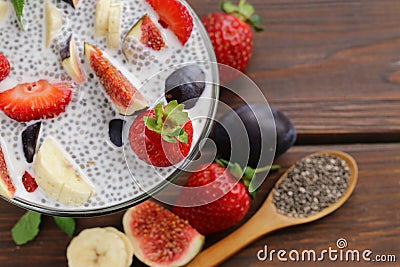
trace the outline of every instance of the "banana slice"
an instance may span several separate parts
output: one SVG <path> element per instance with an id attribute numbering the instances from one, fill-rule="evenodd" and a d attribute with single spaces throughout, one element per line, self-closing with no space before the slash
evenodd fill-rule
<path id="1" fill-rule="evenodd" d="M 75 169 L 55 140 L 49 137 L 42 144 L 35 158 L 33 165 L 33 169 L 38 186 L 51 197 L 63 204 L 77 206 L 83 205 L 91 196 L 93 194 L 93 190 L 91 186 L 87 184 L 80 174 Z"/>
<path id="2" fill-rule="evenodd" d="M 6 16 L 8 12 L 9 8 L 9 3 L 4 1 L 0 1 L 0 22 L 2 22 Z"/>
<path id="3" fill-rule="evenodd" d="M 62 25 L 62 16 L 60 10 L 58 10 L 56 6 L 46 1 L 45 6 L 45 11 L 46 31 L 46 37 L 45 41 L 46 43 L 46 47 L 48 47 L 56 34 L 58 33 Z"/>
<path id="4" fill-rule="evenodd" d="M 133 249 L 127 237 L 116 229 L 111 227 L 105 228 L 93 228 L 84 230 L 71 241 L 67 249 L 67 258 L 69 267 L 128 267 L 131 265 L 133 256 Z"/>
<path id="5" fill-rule="evenodd" d="M 111 48 L 118 48 L 120 36 L 121 20 L 122 7 L 121 2 L 117 1 L 111 3 L 109 12 L 108 29 L 108 34 L 107 38 L 108 46 Z"/>
<path id="6" fill-rule="evenodd" d="M 125 246 L 125 250 L 127 253 L 126 266 L 131 266 L 133 260 L 134 250 L 132 244 L 126 235 L 115 228 L 113 227 L 105 227 L 107 228 L 103 228 L 107 231 L 117 234 L 122 241 L 123 241 Z"/>
<path id="7" fill-rule="evenodd" d="M 95 35 L 98 36 L 103 36 L 107 34 L 108 28 L 109 14 L 110 10 L 111 0 L 98 0 L 96 5 L 95 22 L 95 26 L 94 24 L 95 30 Z"/>

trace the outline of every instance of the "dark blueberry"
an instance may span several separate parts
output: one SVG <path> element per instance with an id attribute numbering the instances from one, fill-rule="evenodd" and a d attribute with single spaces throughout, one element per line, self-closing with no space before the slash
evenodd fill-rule
<path id="1" fill-rule="evenodd" d="M 122 132 L 125 121 L 120 119 L 114 119 L 109 122 L 109 137 L 112 143 L 118 147 L 122 147 L 123 143 L 122 138 Z"/>
<path id="2" fill-rule="evenodd" d="M 253 167 L 262 166 L 271 162 L 271 159 L 282 154 L 286 151 L 295 143 L 297 135 L 294 127 L 288 117 L 278 110 L 272 109 L 273 118 L 264 104 L 253 104 L 251 105 L 243 105 L 224 115 L 215 126 L 213 134 L 213 138 L 217 146 L 218 154 L 225 159 L 237 162 L 242 163 L 240 156 L 248 156 L 247 165 Z M 275 155 L 271 154 L 274 150 L 274 135 L 276 129 L 276 144 Z M 248 141 L 244 139 L 248 135 Z M 245 127 L 240 127 L 242 125 Z"/>
<path id="3" fill-rule="evenodd" d="M 179 69 L 175 71 L 166 79 L 165 90 L 165 96 L 167 101 L 177 100 L 179 104 L 180 103 L 184 103 L 186 109 L 189 109 L 193 107 L 203 92 L 205 88 L 205 74 L 203 70 L 197 65 L 189 65 Z"/>
<path id="4" fill-rule="evenodd" d="M 26 160 L 29 164 L 33 162 L 33 158 L 36 151 L 36 147 L 39 134 L 41 126 L 41 122 L 37 122 L 37 123 L 31 125 L 27 127 L 26 128 L 22 133 L 22 138 L 23 150 Z"/>

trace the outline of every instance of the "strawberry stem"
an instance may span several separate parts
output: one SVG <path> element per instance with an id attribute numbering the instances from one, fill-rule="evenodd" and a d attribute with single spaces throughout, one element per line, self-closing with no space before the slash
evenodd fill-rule
<path id="1" fill-rule="evenodd" d="M 265 167 L 255 169 L 255 173 L 259 173 L 268 171 L 272 171 L 279 170 L 280 168 L 280 166 L 278 165 L 271 165 L 273 166 L 267 165 L 269 166 L 263 166 Z"/>
<path id="2" fill-rule="evenodd" d="M 255 14 L 255 10 L 253 6 L 250 4 L 245 1 L 247 0 L 240 0 L 238 5 L 236 5 L 229 1 L 223 1 L 220 6 L 222 11 L 223 11 L 228 14 L 232 14 L 233 15 L 242 21 L 247 23 L 250 25 L 258 32 L 263 30 L 264 29 L 258 25 L 262 23 L 262 19 L 260 15 Z"/>
<path id="3" fill-rule="evenodd" d="M 161 135 L 164 140 L 171 143 L 175 143 L 178 141 L 187 144 L 188 142 L 188 134 L 184 131 L 183 126 L 188 120 L 188 112 L 183 112 L 184 106 L 183 104 L 179 104 L 176 100 L 169 102 L 165 107 L 162 102 L 157 104 L 154 109 L 154 114 L 155 118 L 151 117 L 145 116 L 143 118 L 145 124 L 148 129 L 157 133 Z"/>
<path id="4" fill-rule="evenodd" d="M 262 172 L 279 170 L 281 166 L 277 165 L 268 165 L 260 168 L 254 169 L 248 166 L 246 166 L 243 170 L 238 163 L 232 163 L 226 160 L 221 158 L 222 159 L 216 159 L 215 162 L 220 165 L 228 169 L 231 174 L 235 177 L 241 180 L 241 181 L 245 186 L 248 190 L 253 199 L 255 196 L 255 191 L 250 192 L 249 188 L 251 181 L 257 173 L 261 173 Z"/>

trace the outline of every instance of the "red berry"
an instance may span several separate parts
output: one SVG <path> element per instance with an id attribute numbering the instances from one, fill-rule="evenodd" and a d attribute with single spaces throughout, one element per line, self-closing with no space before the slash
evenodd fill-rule
<path id="1" fill-rule="evenodd" d="M 208 33 L 214 49 L 217 58 L 217 62 L 223 64 L 230 66 L 240 71 L 244 71 L 250 60 L 252 54 L 253 44 L 253 35 L 249 25 L 239 19 L 231 14 L 217 13 L 213 13 L 201 19 Z"/>
<path id="2" fill-rule="evenodd" d="M 38 186 L 34 178 L 26 171 L 25 172 L 22 178 L 22 182 L 26 190 L 26 191 L 30 193 L 35 191 L 36 190 Z"/>
<path id="3" fill-rule="evenodd" d="M 176 125 L 179 129 L 183 131 L 187 137 L 187 141 L 185 142 L 178 140 L 177 136 L 171 137 L 173 140 L 169 140 L 169 141 L 158 132 L 153 130 L 146 126 L 145 121 L 145 117 L 154 119 L 156 118 L 154 110 L 148 110 L 137 117 L 132 124 L 129 133 L 130 145 L 132 149 L 140 159 L 149 164 L 160 167 L 166 167 L 180 162 L 187 156 L 190 150 L 193 137 L 193 128 L 191 120 L 187 119 L 182 125 Z M 162 118 L 160 124 L 164 126 L 165 118 Z"/>
<path id="4" fill-rule="evenodd" d="M 9 74 L 10 70 L 10 66 L 9 62 L 5 56 L 0 52 L 0 82 L 4 80 Z"/>
<path id="5" fill-rule="evenodd" d="M 53 118 L 64 112 L 71 99 L 72 92 L 69 88 L 73 87 L 71 83 L 63 82 L 52 84 L 45 80 L 40 80 L 36 82 L 20 84 L 10 89 L 0 93 L 0 109 L 9 117 L 19 122 L 27 122 L 33 120 L 46 119 Z"/>
<path id="6" fill-rule="evenodd" d="M 225 1 L 220 5 L 224 13 L 213 13 L 201 19 L 209 35 L 211 41 L 214 48 L 218 63 L 224 64 L 234 68 L 240 71 L 244 71 L 249 62 L 252 53 L 253 45 L 253 35 L 249 25 L 251 25 L 256 31 L 260 31 L 263 29 L 256 24 L 261 23 L 261 17 L 253 13 L 256 11 L 251 5 L 244 0 L 240 0 L 239 5 L 234 5 L 229 1 Z M 226 77 L 220 77 L 225 80 L 226 80 Z M 233 74 L 228 71 L 229 75 Z"/>
<path id="7" fill-rule="evenodd" d="M 224 230 L 238 223 L 247 213 L 250 206 L 250 197 L 246 188 L 243 184 L 232 178 L 228 171 L 223 167 L 216 163 L 212 163 L 205 168 L 205 165 L 199 167 L 199 171 L 193 173 L 189 177 L 185 185 L 187 187 L 199 187 L 189 193 L 184 191 L 179 197 L 177 201 L 177 206 L 173 207 L 172 211 L 180 217 L 189 221 L 190 225 L 203 234 L 210 234 Z M 190 203 L 201 203 L 208 203 L 208 204 L 190 207 L 180 207 L 183 205 L 190 205 Z M 201 187 L 210 183 L 212 186 L 205 187 Z M 216 200 L 219 196 L 223 196 Z"/>
<path id="8" fill-rule="evenodd" d="M 193 21 L 192 17 L 187 9 L 180 1 L 176 0 L 146 0 L 159 16 L 159 24 L 165 28 L 169 28 L 176 36 L 178 38 L 182 45 L 185 45 L 191 34 L 193 27 Z"/>

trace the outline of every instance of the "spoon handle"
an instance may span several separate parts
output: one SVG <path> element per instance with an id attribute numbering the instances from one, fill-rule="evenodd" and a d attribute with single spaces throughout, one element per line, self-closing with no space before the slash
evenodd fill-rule
<path id="1" fill-rule="evenodd" d="M 217 243 L 202 252 L 190 262 L 187 266 L 192 267 L 216 266 L 253 241 L 264 235 L 276 230 L 282 228 L 282 223 L 278 217 L 274 216 L 274 213 L 268 204 L 267 207 L 262 208 L 250 219 L 242 226 L 232 233 Z"/>

